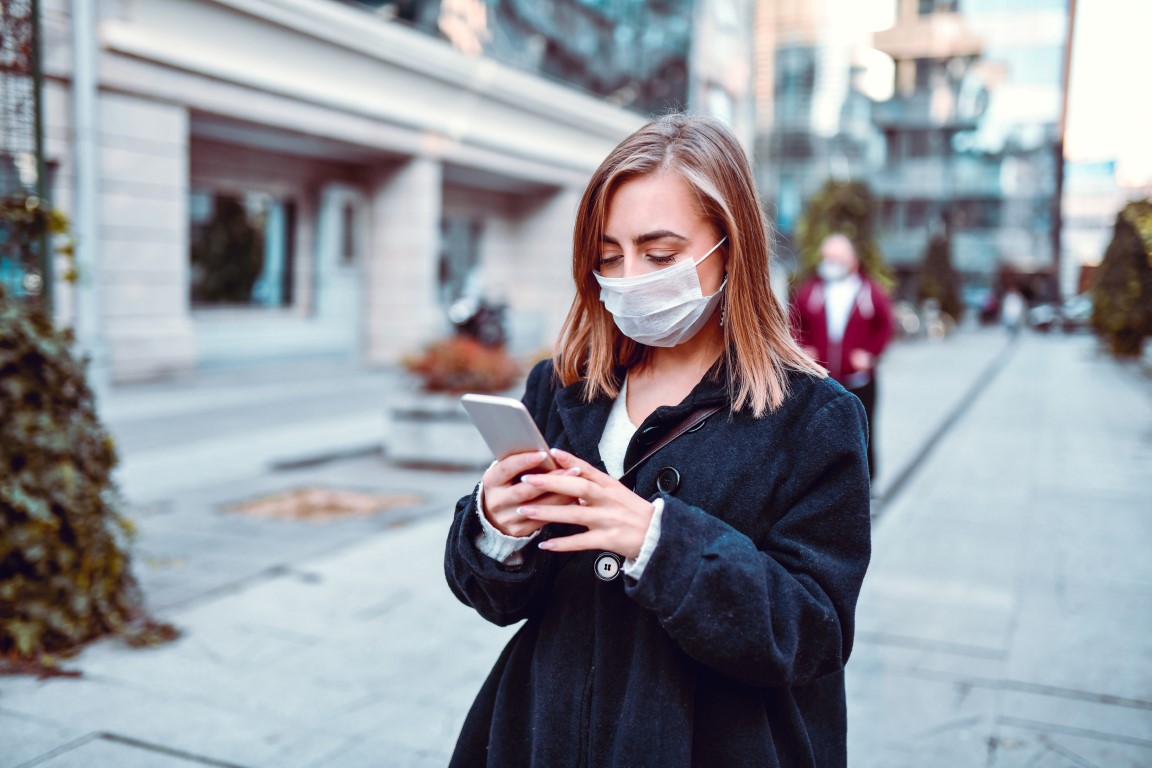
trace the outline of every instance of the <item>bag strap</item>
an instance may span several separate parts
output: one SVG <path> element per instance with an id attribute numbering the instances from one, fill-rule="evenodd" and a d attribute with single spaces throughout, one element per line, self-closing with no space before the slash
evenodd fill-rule
<path id="1" fill-rule="evenodd" d="M 632 486 L 635 480 L 635 476 L 641 465 L 656 453 L 682 435 L 701 425 L 706 419 L 722 409 L 724 405 L 715 405 L 701 408 L 691 412 L 681 421 L 670 430 L 625 471 L 619 481 L 627 487 Z"/>

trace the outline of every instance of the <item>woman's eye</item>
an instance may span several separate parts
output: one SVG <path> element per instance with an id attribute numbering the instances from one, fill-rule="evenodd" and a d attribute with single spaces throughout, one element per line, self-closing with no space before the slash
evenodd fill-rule
<path id="1" fill-rule="evenodd" d="M 648 253 L 647 258 L 651 261 L 658 264 L 668 264 L 674 262 L 676 258 L 675 253 L 662 252 Z"/>
<path id="2" fill-rule="evenodd" d="M 612 255 L 602 255 L 599 262 L 599 266 L 601 269 L 612 266 L 618 263 L 622 258 L 622 254 L 614 254 Z"/>

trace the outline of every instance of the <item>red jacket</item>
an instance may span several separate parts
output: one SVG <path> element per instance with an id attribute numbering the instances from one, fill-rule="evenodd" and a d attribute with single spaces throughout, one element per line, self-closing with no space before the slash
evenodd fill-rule
<path id="1" fill-rule="evenodd" d="M 874 369 L 858 370 L 849 363 L 850 352 L 859 348 L 873 354 L 874 361 L 878 359 L 893 335 L 893 318 L 890 300 L 878 284 L 861 274 L 862 284 L 848 319 L 843 338 L 838 349 L 830 349 L 828 334 L 823 280 L 815 276 L 802 285 L 793 298 L 791 309 L 794 334 L 798 342 L 806 348 L 815 349 L 818 361 L 827 368 L 834 379 L 852 386 L 860 386 L 870 380 Z"/>

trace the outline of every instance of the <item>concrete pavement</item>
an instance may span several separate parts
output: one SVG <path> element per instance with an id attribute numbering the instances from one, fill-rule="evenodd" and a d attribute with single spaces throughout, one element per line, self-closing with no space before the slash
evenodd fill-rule
<path id="1" fill-rule="evenodd" d="M 1148 381 L 1094 355 L 1090 338 L 1028 337 L 1003 357 L 1004 339 L 996 332 L 959 334 L 943 344 L 912 343 L 895 346 L 885 366 L 877 428 L 881 467 L 876 555 L 860 605 L 858 647 L 849 668 L 852 766 L 1152 764 L 1148 734 L 1152 733 L 1152 573 L 1143 565 L 1152 533 L 1152 394 Z M 268 462 L 292 460 L 281 452 L 254 469 L 232 466 L 234 453 L 202 450 L 198 442 L 229 439 L 203 427 L 222 398 L 276 411 L 267 380 L 243 386 L 220 383 L 216 395 L 185 399 L 186 418 L 205 433 L 144 445 L 174 412 L 160 387 L 108 417 L 113 425 L 135 422 L 138 444 L 122 437 L 128 470 L 137 455 L 157 471 L 175 456 L 198 456 L 197 477 L 174 480 L 140 474 L 125 484 L 141 532 L 136 567 L 152 605 L 186 631 L 181 639 L 160 649 L 128 650 L 113 642 L 95 644 L 74 661 L 82 679 L 0 678 L 0 766 L 443 766 L 470 700 L 512 630 L 491 627 L 455 601 L 444 585 L 439 558 L 452 500 L 472 486 L 476 473 L 399 470 L 373 454 L 287 471 L 268 471 Z M 224 511 L 223 504 L 306 484 L 420 495 L 420 502 L 376 517 L 319 524 L 245 519 Z M 254 411 L 239 440 L 270 447 Z M 950 419 L 952 425 L 921 462 L 922 449 Z M 316 392 L 331 391 L 333 381 L 315 375 Z M 309 448 L 307 419 L 293 426 Z M 362 392 L 369 401 L 379 384 L 366 380 Z"/>
<path id="2" fill-rule="evenodd" d="M 878 524 L 874 536 L 874 556 L 858 608 L 857 646 L 849 667 L 850 753 L 853 768 L 943 766 L 1132 766 L 1152 766 L 1152 466 L 1152 381 L 1099 355 L 1091 339 L 1027 336 L 1014 348 L 997 377 L 947 435 Z"/>

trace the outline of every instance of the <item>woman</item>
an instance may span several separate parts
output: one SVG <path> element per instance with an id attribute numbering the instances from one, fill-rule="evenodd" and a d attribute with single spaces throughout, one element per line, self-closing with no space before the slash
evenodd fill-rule
<path id="1" fill-rule="evenodd" d="M 573 271 L 577 291 L 554 356 L 531 371 L 524 401 L 551 446 L 556 469 L 537 473 L 547 454 L 518 454 L 491 465 L 473 494 L 459 501 L 447 545 L 446 574 L 453 593 L 488 620 L 503 626 L 525 620 L 496 663 L 467 717 L 451 763 L 457 766 L 844 766 L 846 759 L 843 667 L 851 649 L 855 603 L 869 555 L 869 492 L 862 407 L 792 341 L 784 311 L 770 289 L 766 227 L 745 155 L 727 129 L 713 119 L 672 115 L 651 122 L 621 143 L 596 171 L 583 197 L 575 225 Z"/>

